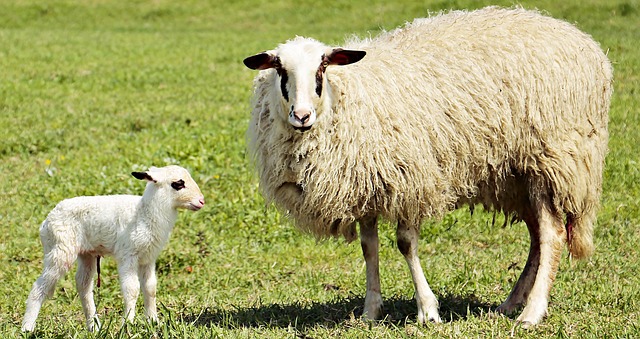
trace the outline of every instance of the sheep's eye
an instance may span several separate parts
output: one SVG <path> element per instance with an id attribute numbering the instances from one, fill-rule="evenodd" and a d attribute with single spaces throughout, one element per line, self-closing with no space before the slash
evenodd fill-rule
<path id="1" fill-rule="evenodd" d="M 185 188 L 185 184 L 183 180 L 182 179 L 171 183 L 171 187 L 177 191 L 181 190 L 181 189 Z"/>

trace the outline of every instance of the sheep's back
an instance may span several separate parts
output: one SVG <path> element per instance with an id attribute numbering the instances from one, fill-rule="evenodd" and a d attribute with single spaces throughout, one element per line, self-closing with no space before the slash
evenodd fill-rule
<path id="1" fill-rule="evenodd" d="M 96 243 L 100 245 L 105 254 L 112 253 L 117 238 L 131 223 L 134 219 L 141 197 L 132 195 L 110 195 L 108 196 L 83 196 L 63 200 L 50 212 L 41 227 L 40 232 L 43 243 L 54 243 L 71 247 L 80 251 L 96 251 Z"/>
<path id="2" fill-rule="evenodd" d="M 338 108 L 367 123 L 361 139 L 374 140 L 371 145 L 390 156 L 389 167 L 404 163 L 423 170 L 414 170 L 414 177 L 434 176 L 426 192 L 445 191 L 441 202 L 427 202 L 427 207 L 444 211 L 459 201 L 484 203 L 508 210 L 517 210 L 519 206 L 506 206 L 514 197 L 498 199 L 505 189 L 523 190 L 513 186 L 515 176 L 529 185 L 551 190 L 557 210 L 575 214 L 599 198 L 603 163 L 607 148 L 608 110 L 611 92 L 612 68 L 604 53 L 593 39 L 570 24 L 531 11 L 489 8 L 473 12 L 455 12 L 415 21 L 403 28 L 383 34 L 377 38 L 353 43 L 349 47 L 364 48 L 368 54 L 362 61 L 348 67 L 330 69 L 328 77 L 344 95 Z M 348 114 L 336 112 L 337 116 Z"/>

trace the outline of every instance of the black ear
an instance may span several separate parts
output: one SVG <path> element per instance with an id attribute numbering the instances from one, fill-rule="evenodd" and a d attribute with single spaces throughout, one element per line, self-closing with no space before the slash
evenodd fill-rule
<path id="1" fill-rule="evenodd" d="M 354 63 L 360 61 L 366 55 L 366 51 L 356 50 L 345 50 L 341 48 L 335 48 L 332 52 L 328 57 L 329 65 L 346 65 Z"/>
<path id="2" fill-rule="evenodd" d="M 141 180 L 145 180 L 153 182 L 158 182 L 152 178 L 147 172 L 132 172 L 131 174 L 137 179 Z"/>
<path id="3" fill-rule="evenodd" d="M 243 61 L 246 67 L 255 70 L 262 70 L 276 67 L 275 66 L 277 57 L 273 55 L 266 52 L 264 52 L 245 58 Z"/>

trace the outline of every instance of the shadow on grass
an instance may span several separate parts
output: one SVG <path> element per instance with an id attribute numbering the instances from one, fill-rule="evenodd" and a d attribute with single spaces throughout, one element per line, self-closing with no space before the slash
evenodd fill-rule
<path id="1" fill-rule="evenodd" d="M 182 319 L 197 326 L 216 326 L 230 328 L 239 328 L 274 327 L 285 328 L 292 327 L 299 331 L 319 325 L 326 327 L 342 326 L 353 319 L 359 318 L 362 314 L 364 302 L 364 298 L 360 297 L 344 298 L 324 303 L 315 303 L 271 304 L 233 310 L 227 310 L 207 308 L 200 314 L 189 315 Z M 440 316 L 444 322 L 463 320 L 471 315 L 476 316 L 488 313 L 490 309 L 494 309 L 498 306 L 482 302 L 474 296 L 441 296 L 439 300 L 440 304 Z M 416 304 L 415 300 L 404 297 L 395 297 L 384 300 L 384 313 L 385 319 L 379 324 L 393 326 L 403 326 L 407 323 L 415 323 L 417 315 Z"/>

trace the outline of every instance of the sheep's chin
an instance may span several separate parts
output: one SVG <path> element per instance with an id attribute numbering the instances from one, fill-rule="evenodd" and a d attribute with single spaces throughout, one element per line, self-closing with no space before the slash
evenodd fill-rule
<path id="1" fill-rule="evenodd" d="M 292 126 L 296 131 L 303 133 L 309 130 L 314 126 L 312 125 L 308 125 L 310 126 L 304 126 L 300 127 Z"/>

